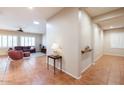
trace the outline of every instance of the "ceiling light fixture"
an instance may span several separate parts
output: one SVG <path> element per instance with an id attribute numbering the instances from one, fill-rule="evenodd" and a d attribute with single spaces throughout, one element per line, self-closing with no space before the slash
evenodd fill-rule
<path id="1" fill-rule="evenodd" d="M 110 28 L 115 28 L 112 26 L 110 26 Z"/>
<path id="2" fill-rule="evenodd" d="M 33 7 L 28 7 L 29 9 L 33 9 Z"/>
<path id="3" fill-rule="evenodd" d="M 40 24 L 38 21 L 33 21 L 33 23 L 37 25 Z"/>

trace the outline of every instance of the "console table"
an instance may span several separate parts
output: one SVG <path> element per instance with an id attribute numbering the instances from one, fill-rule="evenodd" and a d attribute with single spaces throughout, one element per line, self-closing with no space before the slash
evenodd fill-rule
<path id="1" fill-rule="evenodd" d="M 47 49 L 46 48 L 42 48 L 41 51 L 41 52 L 46 54 Z"/>
<path id="2" fill-rule="evenodd" d="M 56 55 L 58 56 L 52 55 L 48 55 L 47 58 L 47 67 L 49 70 L 49 58 L 50 58 L 54 60 L 54 73 L 55 75 L 56 62 L 60 62 L 60 68 L 62 72 L 62 56 Z M 60 61 L 55 61 L 58 60 Z"/>

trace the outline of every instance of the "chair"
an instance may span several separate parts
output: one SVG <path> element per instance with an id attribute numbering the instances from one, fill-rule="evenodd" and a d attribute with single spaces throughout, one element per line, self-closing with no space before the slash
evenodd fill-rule
<path id="1" fill-rule="evenodd" d="M 13 60 L 18 60 L 23 59 L 24 56 L 22 51 L 21 51 L 12 50 L 8 51 L 8 56 Z"/>

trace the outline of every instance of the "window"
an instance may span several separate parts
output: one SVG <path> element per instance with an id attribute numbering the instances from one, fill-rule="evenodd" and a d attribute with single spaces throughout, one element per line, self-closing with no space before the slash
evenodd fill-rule
<path id="1" fill-rule="evenodd" d="M 2 37 L 2 47 L 7 47 L 7 37 L 8 36 L 4 35 Z"/>
<path id="2" fill-rule="evenodd" d="M 25 42 L 24 41 L 24 37 L 22 37 L 20 38 L 21 42 L 21 46 L 24 46 Z"/>
<path id="3" fill-rule="evenodd" d="M 4 35 L 0 35 L 0 46 L 1 48 L 12 47 L 17 45 L 17 37 L 15 36 L 10 36 Z"/>
<path id="4" fill-rule="evenodd" d="M 124 48 L 124 33 L 112 33 L 110 37 L 111 48 Z"/>
<path id="5" fill-rule="evenodd" d="M 29 46 L 33 45 L 32 44 L 32 39 L 33 38 L 29 37 Z"/>
<path id="6" fill-rule="evenodd" d="M 31 40 L 33 40 L 31 42 L 32 46 L 35 46 L 35 38 L 33 36 Z"/>
<path id="7" fill-rule="evenodd" d="M 0 35 L 0 48 L 5 48 L 17 46 L 19 44 L 19 45 L 24 46 L 35 46 L 35 37 L 29 37 L 21 36 L 20 39 L 20 44 L 18 43 L 18 37 L 17 36 L 7 35 Z"/>
<path id="8" fill-rule="evenodd" d="M 12 37 L 12 36 L 8 36 L 8 47 L 12 47 L 12 42 L 13 44 Z"/>
<path id="9" fill-rule="evenodd" d="M 21 40 L 21 46 L 35 46 L 35 37 L 24 37 L 22 36 L 20 40 Z"/>
<path id="10" fill-rule="evenodd" d="M 17 39 L 18 41 L 17 37 L 18 36 L 13 36 L 13 46 L 17 46 Z"/>
<path id="11" fill-rule="evenodd" d="M 1 34 L 0 37 L 0 47 L 2 47 L 2 43 Z"/>
<path id="12" fill-rule="evenodd" d="M 23 45 L 28 46 L 29 44 L 28 45 L 29 40 L 28 42 L 28 37 L 25 37 L 25 44 Z"/>

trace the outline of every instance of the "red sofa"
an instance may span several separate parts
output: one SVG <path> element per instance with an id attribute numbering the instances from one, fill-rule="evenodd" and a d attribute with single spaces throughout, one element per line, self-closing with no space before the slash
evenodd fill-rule
<path id="1" fill-rule="evenodd" d="M 8 55 L 11 59 L 16 60 L 22 59 L 24 56 L 23 51 L 19 51 L 11 50 L 9 52 L 8 50 Z"/>

